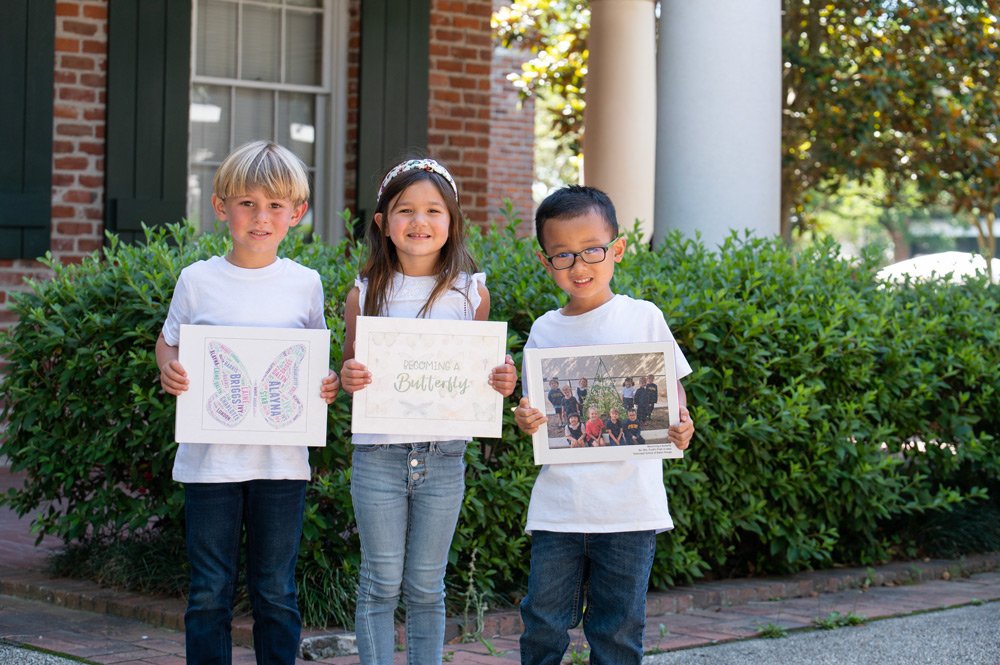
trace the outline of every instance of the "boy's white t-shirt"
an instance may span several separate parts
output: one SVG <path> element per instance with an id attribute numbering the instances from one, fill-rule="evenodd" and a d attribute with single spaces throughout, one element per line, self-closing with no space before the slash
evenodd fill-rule
<path id="1" fill-rule="evenodd" d="M 218 256 L 186 266 L 182 271 L 175 287 L 168 314 L 162 332 L 167 345 L 178 346 L 181 324 L 325 329 L 322 284 L 318 273 L 289 259 L 280 258 L 267 267 L 256 269 L 241 268 L 230 263 L 223 257 Z M 308 447 L 283 445 L 196 444 L 179 442 L 173 468 L 173 480 L 185 483 L 240 482 L 259 479 L 309 480 Z"/>
<path id="2" fill-rule="evenodd" d="M 470 274 L 462 272 L 456 279 L 452 287 L 441 294 L 425 314 L 425 318 L 441 320 L 474 320 L 475 313 L 482 301 L 479 289 L 485 287 L 486 275 L 482 272 Z M 436 283 L 437 276 L 409 276 L 396 272 L 393 277 L 385 316 L 400 318 L 416 318 L 429 298 Z M 395 444 L 457 440 L 472 440 L 468 438 L 439 435 L 382 434 L 352 433 L 352 443 L 356 445 Z M 359 304 L 362 312 L 367 294 L 367 279 L 357 278 L 355 285 L 359 290 Z"/>
<path id="3" fill-rule="evenodd" d="M 653 530 L 661 531 L 673 528 L 662 474 L 663 462 L 659 458 L 610 462 L 543 465 L 532 490 L 526 526 L 527 533 L 536 530 L 581 533 L 602 533 Z M 566 316 L 557 310 L 549 311 L 534 322 L 524 348 L 543 348 L 608 344 L 674 341 L 661 311 L 652 303 L 617 294 L 610 301 L 592 311 L 576 316 Z M 680 349 L 675 345 L 675 360 L 678 379 L 690 374 L 691 368 Z M 537 407 L 546 396 L 529 396 L 529 400 Z M 528 377 L 524 376 L 521 383 L 528 386 Z"/>

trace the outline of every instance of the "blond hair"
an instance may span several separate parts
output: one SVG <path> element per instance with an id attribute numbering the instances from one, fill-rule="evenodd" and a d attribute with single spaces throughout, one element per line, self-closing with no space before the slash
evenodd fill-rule
<path id="1" fill-rule="evenodd" d="M 255 189 L 262 189 L 269 197 L 291 200 L 296 206 L 309 200 L 310 188 L 305 164 L 287 148 L 272 142 L 260 140 L 244 144 L 236 148 L 227 156 L 216 172 L 213 183 L 214 194 L 224 200 L 233 196 L 244 195 Z"/>

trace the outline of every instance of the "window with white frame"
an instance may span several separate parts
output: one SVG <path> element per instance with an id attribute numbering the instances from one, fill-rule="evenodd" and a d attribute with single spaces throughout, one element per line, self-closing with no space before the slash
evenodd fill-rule
<path id="1" fill-rule="evenodd" d="M 313 195 L 306 222 L 322 233 L 315 220 L 329 219 L 332 206 L 339 203 L 339 192 L 333 191 L 337 178 L 331 172 L 339 137 L 330 135 L 339 131 L 335 118 L 333 85 L 339 56 L 333 23 L 339 0 L 194 0 L 193 22 L 188 193 L 188 218 L 202 229 L 211 229 L 216 220 L 211 208 L 212 179 L 219 164 L 234 147 L 255 139 L 273 140 L 294 152 L 308 167 Z"/>

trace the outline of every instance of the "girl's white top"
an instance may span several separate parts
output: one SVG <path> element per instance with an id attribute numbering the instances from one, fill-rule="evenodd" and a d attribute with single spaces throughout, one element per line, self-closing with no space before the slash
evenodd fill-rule
<path id="1" fill-rule="evenodd" d="M 162 331 L 167 345 L 178 346 L 180 324 L 326 329 L 320 274 L 289 259 L 281 258 L 265 268 L 247 269 L 232 265 L 224 257 L 218 256 L 188 266 L 182 270 L 175 287 L 167 318 Z M 309 480 L 310 474 L 307 446 L 276 445 L 199 444 L 179 442 L 173 468 L 173 480 L 186 483 L 241 482 L 258 479 Z"/>
<path id="2" fill-rule="evenodd" d="M 485 286 L 486 276 L 482 272 L 473 274 L 461 273 L 456 279 L 451 288 L 442 293 L 425 314 L 424 318 L 442 320 L 474 320 L 476 311 L 482 301 L 480 287 Z M 403 318 L 416 318 L 432 292 L 437 276 L 407 276 L 397 272 L 393 277 L 387 311 L 384 316 Z M 354 433 L 351 442 L 360 445 L 408 443 L 455 440 L 456 436 L 411 435 L 401 434 L 368 434 Z M 359 290 L 359 305 L 363 313 L 368 281 L 360 278 L 354 283 Z"/>

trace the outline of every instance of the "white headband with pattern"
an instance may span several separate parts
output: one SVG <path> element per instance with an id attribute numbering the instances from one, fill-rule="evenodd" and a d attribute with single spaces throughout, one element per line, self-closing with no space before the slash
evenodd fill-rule
<path id="1" fill-rule="evenodd" d="M 412 170 L 421 170 L 435 173 L 443 177 L 450 185 L 455 194 L 456 200 L 458 197 L 457 186 L 452 176 L 443 166 L 433 159 L 415 159 L 402 162 L 389 171 L 383 180 L 379 188 L 376 201 L 376 206 L 381 199 L 385 189 L 390 182 L 401 173 Z"/>

